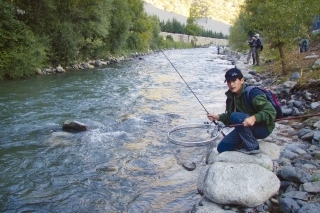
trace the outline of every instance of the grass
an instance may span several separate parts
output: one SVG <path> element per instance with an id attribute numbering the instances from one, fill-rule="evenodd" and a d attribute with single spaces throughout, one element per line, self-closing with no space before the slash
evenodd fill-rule
<path id="1" fill-rule="evenodd" d="M 282 82 L 289 80 L 293 73 L 297 71 L 300 75 L 300 77 L 297 81 L 298 85 L 307 87 L 308 84 L 313 81 L 319 81 L 319 88 L 320 86 L 320 67 L 314 70 L 313 71 L 312 66 L 318 58 L 306 58 L 306 56 L 315 55 L 320 56 L 320 35 L 317 36 L 310 41 L 310 47 L 308 51 L 300 54 L 298 45 L 286 51 L 287 74 L 285 75 L 282 74 L 282 67 L 279 58 L 277 50 L 271 50 L 266 47 L 261 53 L 262 58 L 262 62 L 267 62 L 262 65 L 257 71 L 263 73 L 270 73 L 274 76 L 278 76 L 278 79 Z"/>

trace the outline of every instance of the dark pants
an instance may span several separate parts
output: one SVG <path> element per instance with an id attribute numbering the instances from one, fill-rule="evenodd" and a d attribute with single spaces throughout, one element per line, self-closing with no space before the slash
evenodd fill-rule
<path id="1" fill-rule="evenodd" d="M 217 149 L 219 153 L 226 151 L 233 151 L 242 143 L 244 144 L 244 148 L 251 150 L 259 149 L 259 144 L 256 139 L 262 139 L 268 137 L 270 134 L 268 130 L 264 124 L 260 123 L 257 123 L 250 127 L 238 126 L 232 131 L 227 135 L 226 135 L 222 141 L 218 144 Z M 237 112 L 233 112 L 230 117 L 232 124 L 241 124 L 249 115 L 243 113 Z"/>
<path id="2" fill-rule="evenodd" d="M 251 47 L 247 58 L 247 63 L 251 62 L 250 61 L 251 56 L 252 56 L 253 62 L 254 65 L 256 61 L 256 52 L 255 54 L 256 50 L 255 52 L 255 47 Z"/>
<path id="3" fill-rule="evenodd" d="M 256 65 L 258 65 L 259 67 L 260 63 L 260 54 L 261 48 L 259 47 L 257 47 L 255 48 L 256 52 Z"/>

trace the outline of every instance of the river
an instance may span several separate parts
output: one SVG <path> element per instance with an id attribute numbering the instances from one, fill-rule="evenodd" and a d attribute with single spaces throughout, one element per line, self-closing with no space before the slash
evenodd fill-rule
<path id="1" fill-rule="evenodd" d="M 200 198 L 196 188 L 199 169 L 205 165 L 206 147 L 183 147 L 169 142 L 166 134 L 175 126 L 188 123 L 201 123 L 207 120 L 205 111 L 170 63 L 161 52 L 128 61 L 88 70 L 70 71 L 64 74 L 40 76 L 23 80 L 0 82 L 0 124 L 1 128 L 0 145 L 0 212 L 185 212 L 190 211 Z M 206 48 L 163 51 L 208 111 L 223 112 L 225 103 L 224 69 L 233 67 L 228 61 L 217 59 L 216 48 Z M 62 125 L 65 120 L 75 120 L 87 125 L 89 131 L 77 133 L 62 132 Z M 181 162 L 196 162 L 197 168 L 193 171 L 188 171 L 181 166 Z"/>

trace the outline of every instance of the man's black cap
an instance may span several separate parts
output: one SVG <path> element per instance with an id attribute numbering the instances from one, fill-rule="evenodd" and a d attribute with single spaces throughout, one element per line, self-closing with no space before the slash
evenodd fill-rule
<path id="1" fill-rule="evenodd" d="M 235 81 L 238 77 L 239 79 L 243 78 L 243 76 L 240 70 L 236 68 L 232 68 L 228 70 L 225 75 L 225 81 L 223 82 L 230 81 Z"/>

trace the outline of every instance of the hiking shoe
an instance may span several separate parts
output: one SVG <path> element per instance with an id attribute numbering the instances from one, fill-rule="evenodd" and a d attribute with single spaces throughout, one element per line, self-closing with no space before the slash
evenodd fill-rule
<path id="1" fill-rule="evenodd" d="M 256 154 L 260 153 L 260 152 L 259 148 L 258 150 L 250 150 L 244 149 L 240 149 L 236 151 L 241 152 L 249 155 L 252 154 Z"/>

